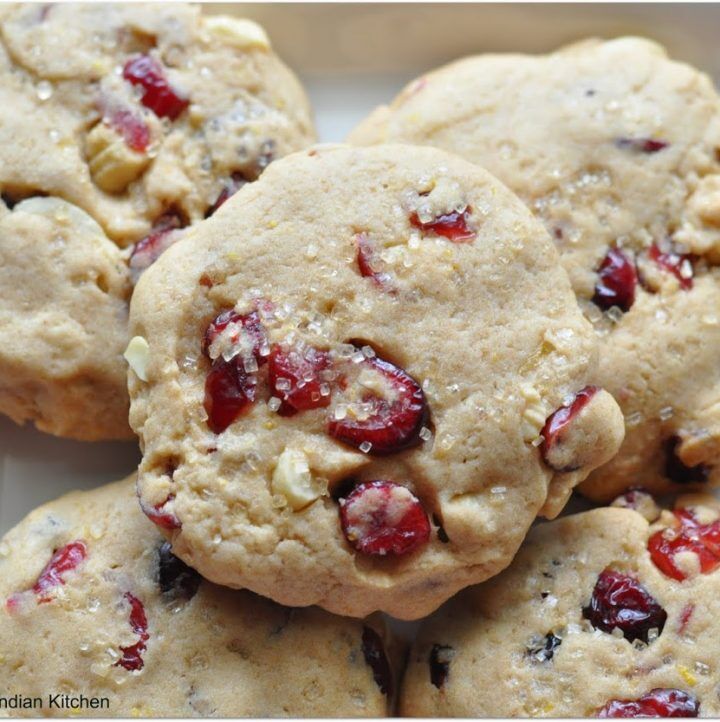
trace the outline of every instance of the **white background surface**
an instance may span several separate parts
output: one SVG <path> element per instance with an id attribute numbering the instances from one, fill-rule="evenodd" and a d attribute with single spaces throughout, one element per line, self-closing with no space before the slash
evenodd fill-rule
<path id="1" fill-rule="evenodd" d="M 253 18 L 264 24 L 278 53 L 302 77 L 314 105 L 320 138 L 324 141 L 338 141 L 376 105 L 390 99 L 405 82 L 431 68 L 465 54 L 493 51 L 542 52 L 590 35 L 609 37 L 630 33 L 648 36 L 665 44 L 674 56 L 692 63 L 720 77 L 720 54 L 716 52 L 720 12 L 719 5 L 648 4 L 596 5 L 564 4 L 467 5 L 297 4 L 209 5 L 208 11 L 232 12 Z M 32 508 L 73 488 L 88 488 L 123 477 L 133 471 L 140 455 L 134 443 L 81 443 L 52 438 L 27 427 L 20 429 L 0 416 L 0 535 L 21 519 Z"/>

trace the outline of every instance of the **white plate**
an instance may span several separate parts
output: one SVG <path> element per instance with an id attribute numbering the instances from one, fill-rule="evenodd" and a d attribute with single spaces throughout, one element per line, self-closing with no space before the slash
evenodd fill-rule
<path id="1" fill-rule="evenodd" d="M 519 5 L 431 4 L 290 4 L 208 5 L 207 12 L 232 12 L 256 19 L 266 27 L 276 50 L 303 78 L 315 107 L 320 138 L 324 141 L 338 141 L 376 105 L 389 100 L 406 81 L 435 66 L 466 54 L 491 51 L 518 51 L 541 52 L 590 35 L 609 37 L 632 33 L 654 38 L 667 46 L 673 55 L 720 77 L 720 55 L 716 51 L 716 35 L 720 22 L 720 5 L 597 4 Z M 134 469 L 140 454 L 133 443 L 85 444 L 52 438 L 26 427 L 21 429 L 0 417 L 0 534 L 5 532 L 35 506 L 72 489 L 90 487 L 121 478 Z"/>

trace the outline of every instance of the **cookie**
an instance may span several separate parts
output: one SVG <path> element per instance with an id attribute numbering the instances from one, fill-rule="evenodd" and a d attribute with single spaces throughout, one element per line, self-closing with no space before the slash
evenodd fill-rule
<path id="1" fill-rule="evenodd" d="M 4 699 L 20 702 L 41 698 L 42 707 L 12 709 L 11 716 L 165 716 L 274 717 L 385 716 L 392 691 L 394 662 L 391 641 L 381 623 L 338 618 L 316 609 L 295 610 L 282 607 L 247 592 L 224 589 L 205 581 L 170 552 L 169 545 L 138 509 L 133 478 L 86 492 L 76 492 L 36 509 L 0 541 L 0 668 Z"/>
<path id="2" fill-rule="evenodd" d="M 717 539 L 720 529 L 720 510 L 714 498 L 698 496 L 680 501 L 674 512 L 665 511 L 652 523 L 631 508 L 601 508 L 535 527 L 509 569 L 488 582 L 462 592 L 423 626 L 410 657 L 401 692 L 400 713 L 412 716 L 484 717 L 604 717 L 717 716 L 720 712 L 717 690 L 720 679 L 716 650 L 720 637 L 718 591 L 720 575 Z"/>
<path id="3" fill-rule="evenodd" d="M 307 146 L 314 138 L 308 103 L 296 79 L 274 54 L 262 29 L 249 21 L 220 16 L 202 16 L 198 8 L 185 5 L 9 5 L 0 9 L 0 197 L 0 255 L 5 289 L 0 307 L 0 410 L 19 423 L 29 420 L 50 433 L 87 440 L 130 437 L 123 352 L 127 343 L 127 303 L 133 283 L 164 249 L 183 235 L 185 228 L 209 215 L 243 184 L 255 180 L 272 159 Z"/>
<path id="4" fill-rule="evenodd" d="M 491 55 L 467 58 L 411 82 L 389 107 L 380 108 L 351 135 L 354 143 L 403 142 L 434 145 L 486 167 L 520 196 L 545 225 L 560 251 L 581 306 L 601 337 L 601 383 L 620 402 L 626 421 L 626 438 L 617 457 L 593 473 L 580 489 L 594 500 L 607 500 L 636 483 L 660 493 L 720 483 L 720 368 L 715 361 L 720 350 L 720 272 L 720 185 L 718 96 L 709 77 L 669 58 L 660 46 L 638 38 L 622 38 L 606 42 L 586 41 L 545 56 Z"/>
<path id="5" fill-rule="evenodd" d="M 536 514 L 558 514 L 575 484 L 615 452 L 622 438 L 622 416 L 609 394 L 594 385 L 595 336 L 579 310 L 552 243 L 521 202 L 482 169 L 435 149 L 392 146 L 358 149 L 347 146 L 321 146 L 275 162 L 256 183 L 245 187 L 186 239 L 168 250 L 141 278 L 131 304 L 131 422 L 144 450 L 139 479 L 140 504 L 172 541 L 175 553 L 218 584 L 248 588 L 293 607 L 314 604 L 355 617 L 380 609 L 406 620 L 424 615 L 462 586 L 495 574 L 509 563 Z"/>

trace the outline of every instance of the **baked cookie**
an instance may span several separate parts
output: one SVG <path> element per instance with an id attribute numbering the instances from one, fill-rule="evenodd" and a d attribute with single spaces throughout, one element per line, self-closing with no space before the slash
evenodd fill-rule
<path id="1" fill-rule="evenodd" d="M 632 509 L 602 508 L 543 524 L 533 529 L 510 568 L 483 585 L 462 592 L 424 625 L 414 646 L 401 690 L 400 713 L 412 716 L 484 717 L 606 717 L 719 716 L 717 646 L 720 641 L 720 547 L 720 509 L 711 496 L 682 499 L 673 513 L 666 511 L 652 524 Z"/>
<path id="2" fill-rule="evenodd" d="M 209 215 L 241 185 L 255 179 L 272 159 L 308 145 L 314 138 L 307 100 L 296 79 L 271 51 L 262 28 L 248 21 L 219 16 L 201 16 L 198 7 L 175 4 L 106 5 L 89 3 L 62 5 L 8 5 L 0 8 L 0 253 L 4 291 L 0 311 L 0 410 L 19 423 L 30 420 L 45 431 L 81 439 L 130 438 L 122 354 L 127 343 L 126 314 L 132 282 L 168 246 L 183 235 L 185 227 Z"/>
<path id="3" fill-rule="evenodd" d="M 594 386 L 595 338 L 589 323 L 582 317 L 551 241 L 521 203 L 483 169 L 429 148 L 322 146 L 278 161 L 148 270 L 140 280 L 131 305 L 131 422 L 144 450 L 138 490 L 145 513 L 167 532 L 176 554 L 216 582 L 252 590 L 293 606 L 315 605 L 356 617 L 380 609 L 407 620 L 427 613 L 461 587 L 493 575 L 509 563 L 536 514 L 557 515 L 577 481 L 616 452 L 622 437 L 622 416 L 610 395 Z"/>
<path id="4" fill-rule="evenodd" d="M 720 367 L 716 361 L 720 348 L 720 227 L 719 98 L 709 77 L 688 66 L 669 60 L 662 48 L 644 39 L 624 38 L 607 42 L 586 41 L 547 56 L 489 55 L 465 59 L 429 74 L 408 85 L 389 107 L 380 108 L 352 134 L 353 143 L 402 142 L 434 145 L 481 164 L 516 192 L 545 224 L 560 251 L 580 303 L 602 339 L 600 381 L 623 407 L 627 437 L 619 454 L 586 481 L 580 489 L 594 499 L 608 500 L 635 482 L 659 492 L 720 483 Z"/>
<path id="5" fill-rule="evenodd" d="M 381 622 L 343 619 L 316 609 L 289 610 L 245 591 L 233 591 L 210 584 L 170 553 L 169 545 L 138 509 L 133 478 L 88 492 L 75 492 L 35 510 L 0 541 L 0 670 L 3 698 L 43 699 L 43 709 L 14 709 L 12 715 L 135 717 L 169 716 L 272 717 L 385 716 L 393 683 L 393 646 Z M 69 707 L 83 703 L 81 699 L 99 701 L 105 707 Z M 50 707 L 49 694 L 66 706 Z"/>

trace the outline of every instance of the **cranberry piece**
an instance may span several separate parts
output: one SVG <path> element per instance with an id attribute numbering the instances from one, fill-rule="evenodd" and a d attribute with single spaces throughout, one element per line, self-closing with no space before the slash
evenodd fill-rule
<path id="1" fill-rule="evenodd" d="M 255 375 L 244 372 L 242 357 L 237 357 L 228 362 L 221 357 L 214 362 L 206 378 L 205 386 L 204 407 L 208 417 L 208 425 L 214 433 L 219 434 L 232 424 L 249 405 L 255 401 L 257 386 L 257 379 Z"/>
<path id="2" fill-rule="evenodd" d="M 673 482 L 679 484 L 704 483 L 708 481 L 710 468 L 703 464 L 699 464 L 695 466 L 691 467 L 686 466 L 681 460 L 677 454 L 677 448 L 681 442 L 680 437 L 674 436 L 665 441 L 664 447 L 666 460 L 665 465 L 665 475 Z"/>
<path id="3" fill-rule="evenodd" d="M 678 633 L 682 635 L 686 630 L 689 623 L 693 615 L 695 609 L 695 605 L 693 603 L 689 603 L 682 609 L 678 626 Z"/>
<path id="4" fill-rule="evenodd" d="M 218 358 L 221 353 L 211 353 L 211 346 L 222 333 L 227 332 L 227 337 L 228 344 L 237 348 L 235 356 L 240 355 L 242 359 L 249 358 L 254 358 L 258 366 L 263 365 L 268 359 L 260 353 L 262 349 L 266 344 L 267 340 L 264 327 L 257 311 L 242 315 L 231 309 L 219 314 L 207 327 L 202 342 L 202 350 L 205 355 L 211 358 Z"/>
<path id="5" fill-rule="evenodd" d="M 678 689 L 656 688 L 636 700 L 610 700 L 596 715 L 601 718 L 659 717 L 697 717 L 699 713 L 699 702 L 691 695 Z"/>
<path id="6" fill-rule="evenodd" d="M 146 152 L 150 142 L 150 130 L 144 120 L 129 109 L 121 108 L 114 108 L 105 115 L 104 120 L 114 131 L 121 135 L 128 147 L 137 152 L 142 153 Z"/>
<path id="7" fill-rule="evenodd" d="M 205 218 L 209 218 L 231 197 L 246 184 L 246 180 L 241 173 L 235 172 L 226 180 L 222 189 L 214 202 L 206 212 Z"/>
<path id="8" fill-rule="evenodd" d="M 377 480 L 358 484 L 346 499 L 340 499 L 340 518 L 343 531 L 349 542 L 360 552 L 370 555 L 402 555 L 414 551 L 428 541 L 431 529 L 428 517 L 419 500 L 404 486 L 388 481 Z"/>
<path id="9" fill-rule="evenodd" d="M 553 658 L 555 651 L 561 644 L 563 640 L 551 633 L 548 633 L 543 639 L 540 644 L 529 646 L 526 653 L 534 660 L 541 662 L 545 662 L 549 661 Z"/>
<path id="10" fill-rule="evenodd" d="M 51 590 L 66 583 L 65 575 L 77 569 L 87 557 L 87 545 L 82 541 L 76 540 L 54 551 L 50 559 L 41 572 L 30 591 L 35 594 L 38 604 L 48 603 L 52 601 L 50 594 Z M 15 611 L 21 604 L 27 592 L 15 592 L 6 601 L 6 607 L 9 612 Z"/>
<path id="11" fill-rule="evenodd" d="M 170 85 L 165 75 L 162 65 L 154 58 L 148 55 L 139 55 L 127 61 L 123 69 L 123 77 L 134 86 L 140 86 L 144 91 L 141 100 L 142 104 L 151 110 L 159 117 L 174 120 L 188 107 L 189 101 Z"/>
<path id="12" fill-rule="evenodd" d="M 366 358 L 358 365 L 376 372 L 387 386 L 387 395 L 382 395 L 368 389 L 362 390 L 362 402 L 371 408 L 364 416 L 353 416 L 349 414 L 343 419 L 332 418 L 327 425 L 329 435 L 343 442 L 376 455 L 390 454 L 417 444 L 420 440 L 419 434 L 427 419 L 427 407 L 424 394 L 418 383 L 402 369 L 392 363 L 376 357 Z"/>
<path id="13" fill-rule="evenodd" d="M 282 401 L 279 411 L 282 415 L 291 415 L 299 411 L 325 407 L 330 404 L 330 393 L 323 394 L 322 372 L 330 367 L 331 363 L 329 353 L 310 347 L 303 352 L 293 349 L 287 350 L 276 344 L 272 350 L 269 358 L 268 375 L 271 392 Z"/>
<path id="14" fill-rule="evenodd" d="M 649 250 L 649 255 L 650 259 L 663 269 L 676 277 L 679 282 L 682 289 L 687 290 L 691 289 L 693 285 L 693 268 L 690 254 L 680 254 L 672 251 L 666 252 L 661 251 L 657 244 L 653 244 Z"/>
<path id="15" fill-rule="evenodd" d="M 362 649 L 365 660 L 372 670 L 374 679 L 380 690 L 385 695 L 392 696 L 393 688 L 393 677 L 391 667 L 385 651 L 383 642 L 379 634 L 373 629 L 364 625 L 362 635 Z"/>
<path id="16" fill-rule="evenodd" d="M 410 217 L 410 224 L 421 230 L 429 231 L 445 238 L 455 243 L 460 243 L 471 242 L 475 239 L 476 233 L 468 227 L 468 220 L 472 209 L 468 207 L 462 212 L 453 211 L 439 216 L 428 222 L 422 222 L 415 212 Z"/>
<path id="17" fill-rule="evenodd" d="M 171 212 L 160 217 L 149 234 L 134 245 L 129 262 L 130 268 L 138 270 L 144 270 L 154 263 L 178 238 L 172 236 L 172 232 L 182 227 L 182 222 L 178 215 Z"/>
<path id="18" fill-rule="evenodd" d="M 76 540 L 54 551 L 52 556 L 41 572 L 31 590 L 36 595 L 38 604 L 46 603 L 51 601 L 49 594 L 52 589 L 65 584 L 65 575 L 69 572 L 74 571 L 87 558 L 87 545 L 82 541 Z M 8 607 L 14 607 L 19 597 L 14 594 L 8 601 Z"/>
<path id="19" fill-rule="evenodd" d="M 174 513 L 166 510 L 165 506 L 175 498 L 174 494 L 170 494 L 165 501 L 154 506 L 150 506 L 140 497 L 140 505 L 143 512 L 154 524 L 161 528 L 168 530 L 180 529 L 182 525 Z"/>
<path id="20" fill-rule="evenodd" d="M 195 596 L 202 580 L 201 576 L 194 570 L 172 553 L 172 548 L 170 542 L 165 542 L 158 548 L 158 585 L 162 593 L 188 600 Z"/>
<path id="21" fill-rule="evenodd" d="M 625 149 L 647 154 L 653 154 L 667 148 L 670 144 L 666 141 L 644 137 L 623 137 L 615 139 L 615 143 L 618 148 Z"/>
<path id="22" fill-rule="evenodd" d="M 366 234 L 360 233 L 355 236 L 355 241 L 357 249 L 357 259 L 358 267 L 362 276 L 371 279 L 375 285 L 384 290 L 390 290 L 392 285 L 392 280 L 390 274 L 378 270 L 379 264 L 374 246 Z"/>
<path id="23" fill-rule="evenodd" d="M 635 292 L 638 281 L 637 271 L 634 263 L 620 248 L 610 248 L 606 256 L 601 263 L 598 270 L 598 280 L 595 285 L 595 292 L 592 301 L 601 308 L 605 310 L 615 306 L 626 312 L 633 305 L 635 298 Z"/>
<path id="24" fill-rule="evenodd" d="M 145 611 L 144 606 L 140 600 L 129 592 L 124 595 L 125 600 L 129 603 L 131 609 L 129 620 L 130 625 L 134 633 L 138 635 L 139 639 L 134 645 L 119 648 L 122 653 L 122 657 L 116 662 L 116 666 L 121 666 L 129 671 L 137 671 L 142 669 L 144 665 L 142 655 L 146 649 L 149 638 L 147 617 Z"/>
<path id="25" fill-rule="evenodd" d="M 663 574 L 681 582 L 688 576 L 675 562 L 675 556 L 682 552 L 691 552 L 697 556 L 701 573 L 706 574 L 712 572 L 720 566 L 720 519 L 707 524 L 700 524 L 690 509 L 679 509 L 674 511 L 676 522 L 675 528 L 656 531 L 648 540 L 648 548 L 652 561 Z"/>
<path id="26" fill-rule="evenodd" d="M 588 386 L 577 393 L 569 405 L 561 407 L 548 417 L 544 426 L 540 433 L 543 440 L 542 454 L 546 462 L 550 452 L 557 444 L 562 442 L 563 436 L 572 420 L 577 416 L 599 390 L 597 386 Z M 556 469 L 564 472 L 576 470 L 573 468 Z"/>
<path id="27" fill-rule="evenodd" d="M 450 662 L 455 653 L 451 646 L 434 644 L 431 649 L 429 656 L 430 679 L 432 684 L 439 689 L 443 687 L 449 675 Z"/>
<path id="28" fill-rule="evenodd" d="M 635 578 L 606 568 L 599 576 L 591 597 L 590 604 L 582 610 L 584 616 L 596 628 L 609 633 L 616 628 L 620 629 L 627 640 L 632 642 L 637 639 L 648 642 L 648 631 L 654 628 L 661 634 L 668 615 L 650 594 Z"/>

